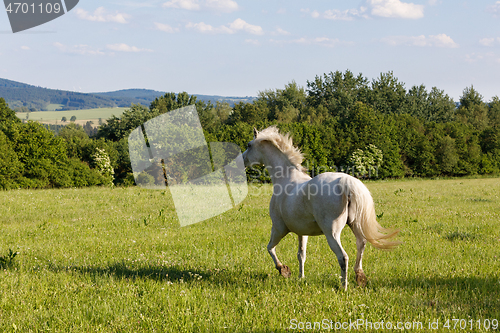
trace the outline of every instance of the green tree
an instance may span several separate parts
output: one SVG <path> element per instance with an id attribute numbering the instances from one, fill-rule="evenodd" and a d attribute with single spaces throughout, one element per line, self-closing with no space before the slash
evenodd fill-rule
<path id="1" fill-rule="evenodd" d="M 370 106 L 360 102 L 357 102 L 350 112 L 350 116 L 339 121 L 337 128 L 334 129 L 336 135 L 341 137 L 337 142 L 338 148 L 338 157 L 330 159 L 340 166 L 349 164 L 348 160 L 352 153 L 357 149 L 363 149 L 370 144 L 374 144 L 382 151 L 384 158 L 383 162 L 379 170 L 379 177 L 399 177 L 404 175 L 404 169 L 399 152 L 399 147 L 396 141 L 396 133 L 394 121 L 386 115 L 377 114 Z M 326 128 L 327 132 L 333 130 Z"/>
<path id="2" fill-rule="evenodd" d="M 213 105 L 205 103 L 201 101 L 196 101 L 196 95 L 189 96 L 187 93 L 183 92 L 176 95 L 175 93 L 166 93 L 165 95 L 155 99 L 148 109 L 140 104 L 133 104 L 130 109 L 123 112 L 120 118 L 113 116 L 108 119 L 106 123 L 100 126 L 97 135 L 98 138 L 104 138 L 115 142 L 127 137 L 133 130 L 147 121 L 159 115 L 176 109 L 195 104 L 201 121 L 207 124 L 212 124 L 214 114 Z"/>
<path id="3" fill-rule="evenodd" d="M 395 123 L 395 140 L 400 148 L 400 156 L 401 160 L 404 165 L 404 174 L 407 176 L 427 176 L 431 175 L 432 165 L 433 150 L 425 134 L 426 129 L 425 129 L 423 121 L 407 114 L 405 114 L 392 116 Z"/>
<path id="4" fill-rule="evenodd" d="M 145 122 L 161 114 L 158 109 L 151 109 L 139 104 L 133 104 L 130 109 L 124 111 L 120 118 L 113 116 L 107 120 L 107 122 L 101 125 L 98 130 L 97 137 L 99 138 L 103 138 L 114 141 L 118 141 L 125 137 L 128 137 L 132 130 L 140 126 Z"/>
<path id="5" fill-rule="evenodd" d="M 460 121 L 464 123 L 472 126 L 478 130 L 482 130 L 488 126 L 488 109 L 487 105 L 483 101 L 483 97 L 472 86 L 464 89 L 463 94 L 460 98 L 460 105 L 457 110 L 457 116 Z"/>
<path id="6" fill-rule="evenodd" d="M 68 158 L 77 158 L 81 160 L 83 159 L 85 147 L 89 144 L 90 140 L 89 137 L 81 126 L 73 123 L 72 123 L 60 129 L 58 136 L 64 139 L 66 143 L 66 149 Z"/>
<path id="7" fill-rule="evenodd" d="M 433 87 L 430 92 L 428 98 L 428 109 L 427 116 L 426 120 L 430 121 L 439 122 L 441 123 L 454 121 L 456 117 L 456 107 L 455 103 L 452 98 L 445 94 L 443 90 Z"/>
<path id="8" fill-rule="evenodd" d="M 102 175 L 96 170 L 90 168 L 88 164 L 83 162 L 76 158 L 69 158 L 67 166 L 67 171 L 72 181 L 72 186 L 77 187 L 93 186 L 105 184 L 106 181 Z"/>
<path id="9" fill-rule="evenodd" d="M 20 187 L 34 187 L 38 188 L 53 187 L 64 187 L 71 186 L 72 182 L 66 170 L 67 158 L 66 145 L 63 139 L 59 137 L 55 137 L 53 133 L 40 124 L 35 122 L 29 122 L 25 124 L 11 122 L 3 125 L 1 129 L 7 136 L 12 143 L 19 161 L 23 167 L 22 177 L 20 183 Z"/>
<path id="10" fill-rule="evenodd" d="M 482 132 L 480 136 L 480 142 L 481 148 L 483 153 L 495 153 L 498 151 L 500 154 L 500 129 L 491 127 L 489 127 Z"/>
<path id="11" fill-rule="evenodd" d="M 394 75 L 392 71 L 385 73 L 381 73 L 378 79 L 372 81 L 371 89 L 371 93 L 369 96 L 369 104 L 378 112 L 384 114 L 399 114 L 408 113 L 406 106 L 406 91 L 403 83 L 399 82 L 397 78 Z"/>
<path id="12" fill-rule="evenodd" d="M 450 175 L 454 173 L 454 170 L 458 163 L 459 157 L 457 153 L 455 142 L 456 141 L 447 135 L 441 139 L 437 148 L 436 154 L 437 158 L 440 168 L 441 172 L 445 174 Z"/>
<path id="13" fill-rule="evenodd" d="M 296 81 L 293 81 L 286 85 L 284 89 L 268 90 L 259 92 L 259 96 L 256 102 L 258 104 L 264 104 L 269 111 L 269 120 L 276 120 L 281 123 L 290 123 L 298 120 L 299 115 L 304 109 L 306 105 L 306 94 L 304 88 L 297 85 Z"/>
<path id="14" fill-rule="evenodd" d="M 77 117 L 73 115 L 70 119 L 71 122 L 75 122 L 77 118 L 75 118 Z"/>
<path id="15" fill-rule="evenodd" d="M 128 142 L 128 138 L 123 138 L 116 142 L 112 142 L 112 147 L 107 149 L 113 153 L 111 156 L 113 158 L 111 162 L 114 169 L 114 176 L 116 185 L 133 185 L 134 182 L 132 172 L 130 160 Z"/>
<path id="16" fill-rule="evenodd" d="M 303 166 L 307 168 L 312 176 L 328 170 L 328 153 L 324 148 L 323 136 L 319 126 L 316 126 L 305 123 L 291 123 L 289 124 L 279 124 L 280 131 L 283 133 L 290 133 L 293 139 L 294 145 L 298 146 L 306 157 Z"/>
<path id="17" fill-rule="evenodd" d="M 453 121 L 455 118 L 455 113 L 456 109 L 455 102 L 442 90 L 433 87 L 430 92 L 426 92 L 424 84 L 419 86 L 413 86 L 407 93 L 406 109 L 409 114 L 423 120 L 441 123 Z"/>
<path id="18" fill-rule="evenodd" d="M 407 112 L 411 115 L 420 119 L 429 119 L 429 110 L 428 99 L 429 95 L 424 85 L 418 86 L 412 86 L 408 91 L 406 97 L 406 101 L 407 105 L 406 106 Z"/>
<path id="19" fill-rule="evenodd" d="M 360 74 L 357 76 L 347 69 L 345 73 L 338 71 L 323 75 L 323 77 L 319 76 L 315 77 L 314 81 L 307 81 L 307 105 L 315 109 L 319 109 L 321 105 L 332 116 L 347 117 L 350 111 L 358 101 L 366 103 L 371 90 L 368 85 L 368 80 Z M 312 113 L 310 109 L 308 113 Z M 324 114 L 321 109 L 321 114 Z"/>
<path id="20" fill-rule="evenodd" d="M 203 104 L 203 102 L 197 102 L 197 97 L 193 95 L 189 96 L 189 93 L 183 92 L 176 94 L 171 92 L 164 94 L 166 95 L 157 98 L 152 102 L 150 106 L 150 110 L 156 109 L 160 114 L 180 108 L 194 104 L 198 106 Z"/>
<path id="21" fill-rule="evenodd" d="M 240 102 L 234 106 L 233 111 L 229 118 L 229 124 L 234 124 L 238 122 L 243 122 L 251 124 L 256 124 L 261 121 L 269 119 L 269 110 L 266 106 L 261 103 L 250 103 Z"/>
<path id="22" fill-rule="evenodd" d="M 16 115 L 14 111 L 11 109 L 9 107 L 5 100 L 2 98 L 0 98 L 0 121 L 2 122 L 6 121 L 10 121 L 18 123 L 22 122 L 21 121 Z"/>
<path id="23" fill-rule="evenodd" d="M 217 101 L 216 104 L 215 109 L 217 116 L 220 120 L 221 123 L 226 123 L 233 110 L 229 104 L 230 103 Z"/>
<path id="24" fill-rule="evenodd" d="M 12 144 L 5 134 L 0 130 L 0 188 L 7 189 L 14 188 L 18 187 L 18 183 L 22 173 L 22 165 L 19 161 L 16 153 L 13 148 Z"/>
<path id="25" fill-rule="evenodd" d="M 491 101 L 488 105 L 488 115 L 489 125 L 493 127 L 498 128 L 500 129 L 500 99 L 498 96 L 494 96 Z"/>
<path id="26" fill-rule="evenodd" d="M 210 103 L 207 105 L 205 105 L 201 107 L 197 108 L 198 114 L 202 128 L 207 129 L 211 128 L 215 128 L 221 125 L 222 123 L 221 119 L 219 117 L 217 108 L 215 107 Z"/>

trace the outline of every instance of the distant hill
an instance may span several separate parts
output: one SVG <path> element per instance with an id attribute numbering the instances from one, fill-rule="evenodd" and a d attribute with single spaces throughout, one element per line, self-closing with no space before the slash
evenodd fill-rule
<path id="1" fill-rule="evenodd" d="M 110 99 L 90 94 L 44 88 L 5 79 L 0 79 L 0 97 L 2 97 L 8 102 L 10 107 L 14 109 L 23 107 L 33 111 L 37 111 L 48 110 L 50 105 L 58 105 L 59 110 L 67 110 L 106 107 L 114 107 L 115 103 Z"/>
<path id="2" fill-rule="evenodd" d="M 145 89 L 126 89 L 122 90 L 107 92 L 100 92 L 90 93 L 93 95 L 102 97 L 111 100 L 119 107 L 127 107 L 133 104 L 142 104 L 148 107 L 154 99 L 158 97 L 162 96 L 166 93 L 158 91 Z"/>
<path id="3" fill-rule="evenodd" d="M 117 103 L 124 101 L 131 101 L 126 105 L 116 105 L 119 106 L 126 107 L 133 103 L 135 104 L 140 103 L 149 106 L 152 101 L 156 98 L 164 95 L 166 92 L 144 89 L 124 89 L 126 90 L 121 90 L 109 92 L 105 92 L 91 93 L 91 94 L 112 99 Z M 222 102 L 228 102 L 231 106 L 242 101 L 245 102 L 251 102 L 256 98 L 251 96 L 241 97 L 230 97 L 214 95 L 207 95 L 193 94 L 198 97 L 196 98 L 205 102 L 211 102 L 215 105 L 217 101 Z"/>
<path id="4" fill-rule="evenodd" d="M 22 111 L 56 111 L 86 109 L 118 107 L 128 107 L 132 104 L 141 104 L 147 106 L 156 98 L 165 94 L 165 92 L 145 89 L 128 89 L 109 92 L 87 93 L 82 93 L 60 90 L 44 88 L 14 81 L 0 78 L 0 97 L 4 98 L 12 109 L 16 109 Z M 229 97 L 205 95 L 196 95 L 198 99 L 206 102 L 210 101 L 214 104 L 218 101 L 226 101 L 232 106 L 240 101 L 247 102 L 251 102 L 256 98 L 252 97 Z"/>

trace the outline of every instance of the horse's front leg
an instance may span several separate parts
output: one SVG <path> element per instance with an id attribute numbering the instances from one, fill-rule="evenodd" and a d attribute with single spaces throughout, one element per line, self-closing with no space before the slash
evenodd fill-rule
<path id="1" fill-rule="evenodd" d="M 288 266 L 282 264 L 279 260 L 276 254 L 276 247 L 283 237 L 287 235 L 289 231 L 283 226 L 282 228 L 276 227 L 274 223 L 272 228 L 270 241 L 267 247 L 268 251 L 274 262 L 276 268 L 282 276 L 287 278 L 291 276 L 291 272 Z"/>
<path id="2" fill-rule="evenodd" d="M 298 242 L 299 242 L 297 255 L 299 263 L 299 276 L 300 278 L 304 278 L 304 266 L 306 259 L 306 250 L 308 238 L 308 236 L 304 236 L 298 235 Z"/>

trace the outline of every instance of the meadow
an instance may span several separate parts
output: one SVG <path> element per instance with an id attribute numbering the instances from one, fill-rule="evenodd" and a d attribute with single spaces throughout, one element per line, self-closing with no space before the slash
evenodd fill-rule
<path id="1" fill-rule="evenodd" d="M 96 126 L 100 117 L 104 121 L 114 115 L 119 118 L 125 109 L 129 108 L 118 107 L 116 108 L 106 108 L 88 109 L 80 110 L 58 111 L 43 111 L 29 112 L 29 120 L 31 120 L 51 124 L 59 124 L 61 125 L 66 124 L 61 121 L 62 117 L 67 117 L 67 124 L 69 124 L 70 118 L 75 115 L 78 121 L 76 122 L 85 124 L 88 121 L 93 121 Z M 25 112 L 17 112 L 16 114 L 18 118 L 25 120 L 27 115 Z"/>
<path id="2" fill-rule="evenodd" d="M 380 223 L 384 226 L 400 228 L 401 245 L 393 251 L 381 251 L 368 244 L 364 258 L 364 269 L 370 281 L 364 289 L 356 286 L 352 269 L 355 257 L 355 239 L 348 226 L 343 230 L 342 243 L 350 257 L 349 284 L 347 293 L 341 290 L 339 264 L 322 236 L 310 237 L 304 279 L 298 279 L 297 240 L 295 235 L 289 235 L 277 246 L 278 257 L 292 269 L 293 276 L 287 280 L 279 276 L 266 249 L 271 229 L 268 207 L 272 189 L 270 185 L 251 186 L 247 198 L 234 209 L 203 222 L 180 228 L 169 191 L 135 188 L 98 188 L 0 191 L 0 256 L 6 257 L 10 248 L 19 254 L 10 262 L 3 263 L 0 272 L 0 332 L 225 332 L 344 331 L 342 327 L 362 331 L 379 331 L 390 324 L 399 331 L 472 331 L 500 330 L 500 178 L 474 179 L 378 181 L 366 182 L 373 195 Z M 356 322 L 362 326 L 345 326 Z"/>

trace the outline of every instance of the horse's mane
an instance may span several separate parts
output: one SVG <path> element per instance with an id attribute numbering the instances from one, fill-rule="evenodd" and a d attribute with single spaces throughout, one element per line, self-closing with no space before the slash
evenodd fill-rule
<path id="1" fill-rule="evenodd" d="M 264 141 L 268 141 L 274 145 L 277 148 L 287 157 L 291 164 L 295 166 L 299 171 L 305 172 L 307 170 L 301 164 L 303 161 L 304 157 L 301 151 L 297 148 L 293 146 L 292 139 L 288 133 L 284 135 L 280 133 L 278 128 L 275 126 L 271 126 L 257 133 L 255 140 L 258 142 Z"/>

